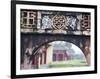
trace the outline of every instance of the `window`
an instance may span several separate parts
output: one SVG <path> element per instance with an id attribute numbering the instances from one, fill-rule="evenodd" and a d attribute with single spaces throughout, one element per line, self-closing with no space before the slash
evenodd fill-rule
<path id="1" fill-rule="evenodd" d="M 36 20 L 37 12 L 35 11 L 27 10 L 29 11 L 25 10 L 22 10 L 21 13 L 22 14 L 21 17 L 21 28 L 25 27 L 23 28 L 26 29 L 32 29 L 37 28 L 36 25 Z M 34 27 L 33 28 L 33 26 L 34 26 Z"/>

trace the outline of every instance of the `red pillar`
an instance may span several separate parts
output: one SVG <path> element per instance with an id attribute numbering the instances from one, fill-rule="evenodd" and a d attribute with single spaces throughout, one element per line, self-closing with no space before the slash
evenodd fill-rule
<path id="1" fill-rule="evenodd" d="M 44 64 L 46 64 L 46 60 L 47 52 L 45 50 L 44 55 Z"/>

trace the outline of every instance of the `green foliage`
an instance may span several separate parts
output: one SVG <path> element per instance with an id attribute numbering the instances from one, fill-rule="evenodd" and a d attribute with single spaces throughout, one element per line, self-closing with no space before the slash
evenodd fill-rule
<path id="1" fill-rule="evenodd" d="M 50 68 L 54 68 L 65 67 L 83 67 L 81 66 L 85 67 L 83 66 L 88 66 L 86 62 L 87 61 L 81 60 L 75 60 L 77 59 L 73 60 L 63 61 L 53 62 L 50 64 L 49 65 Z"/>

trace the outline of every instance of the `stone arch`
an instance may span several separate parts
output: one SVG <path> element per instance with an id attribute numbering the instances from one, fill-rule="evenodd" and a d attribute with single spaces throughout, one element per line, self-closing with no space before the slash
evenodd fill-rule
<path id="1" fill-rule="evenodd" d="M 86 60 L 89 65 L 91 63 L 88 61 L 89 60 L 89 58 L 87 58 L 87 55 L 85 54 L 86 52 L 85 52 L 86 50 L 83 49 L 84 49 L 75 44 L 73 42 L 67 41 L 66 40 L 51 40 L 51 41 L 47 41 L 43 43 L 38 47 L 34 50 L 35 53 L 34 53 L 34 56 L 35 54 L 40 54 L 37 52 L 42 46 L 45 46 L 47 44 L 55 41 L 64 41 L 64 42 L 69 42 L 69 43 L 72 43 L 74 45 L 77 46 L 82 52 L 84 54 Z M 86 41 L 86 44 L 88 45 Z M 48 45 L 47 48 L 48 48 Z M 85 53 L 84 52 L 85 52 Z M 88 60 L 87 60 L 88 59 Z M 38 68 L 38 67 L 37 67 Z"/>
<path id="2" fill-rule="evenodd" d="M 51 42 L 58 41 L 62 41 L 68 42 L 73 44 L 80 48 L 80 50 L 82 50 L 83 53 L 82 47 L 81 49 L 77 44 L 75 44 L 71 41 L 67 41 L 69 40 L 66 41 L 66 39 L 65 40 L 63 39 L 61 40 L 53 40 L 47 41 L 43 43 L 34 49 L 35 54 L 36 52 L 40 47 L 41 49 L 41 46 L 45 46 L 43 45 L 47 44 Z"/>
<path id="3" fill-rule="evenodd" d="M 21 44 L 22 42 L 22 51 L 23 49 L 22 53 L 25 49 L 24 45 L 25 46 L 27 46 L 27 42 L 28 43 L 27 41 L 25 45 L 25 42 L 23 40 L 26 38 L 30 41 L 28 42 L 32 41 L 34 49 L 31 57 L 34 58 L 35 54 L 35 53 L 38 54 L 38 53 L 35 52 L 40 48 L 42 48 L 40 47 L 50 42 L 59 40 L 60 41 L 64 41 L 72 43 L 78 47 L 82 50 L 86 58 L 89 65 L 91 64 L 90 61 L 90 53 L 91 55 L 90 48 L 90 38 L 91 37 L 87 36 L 82 35 L 84 36 L 80 36 L 70 35 L 72 36 L 68 35 L 58 34 L 51 35 L 47 34 L 49 35 L 45 34 L 40 35 L 42 34 L 36 35 L 35 33 L 33 38 L 33 36 L 31 33 L 30 35 L 24 34 L 26 35 L 22 35 Z M 34 38 L 35 36 L 37 38 Z M 38 68 L 37 66 L 36 68 Z M 38 58 L 38 55 L 37 56 Z"/>
<path id="4" fill-rule="evenodd" d="M 81 38 L 82 40 L 79 40 L 80 38 L 76 39 L 77 38 L 70 39 L 69 37 L 68 39 L 62 38 L 58 39 L 60 38 L 57 39 L 47 40 L 43 42 L 43 43 L 36 47 L 35 48 L 33 52 L 35 52 L 40 48 L 42 48 L 40 47 L 48 43 L 55 41 L 63 41 L 71 43 L 75 45 L 80 48 L 80 51 L 81 49 L 85 56 L 86 56 L 89 50 L 89 54 L 90 52 L 90 50 L 89 49 L 87 50 L 86 47 L 87 45 L 88 49 L 90 47 L 90 39 L 88 38 Z M 81 43 L 81 44 L 80 45 L 80 43 Z"/>

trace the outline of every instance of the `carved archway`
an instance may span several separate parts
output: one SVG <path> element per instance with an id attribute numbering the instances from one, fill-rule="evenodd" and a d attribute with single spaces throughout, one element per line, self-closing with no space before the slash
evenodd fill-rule
<path id="1" fill-rule="evenodd" d="M 33 51 L 31 58 L 35 58 L 35 60 L 38 59 L 38 54 L 37 56 L 35 55 L 39 53 L 36 53 L 38 49 L 39 50 L 41 47 L 42 46 L 46 44 L 51 42 L 59 40 L 57 41 L 64 41 L 72 43 L 78 47 L 82 50 L 86 58 L 88 65 L 92 64 L 89 62 L 91 62 L 90 59 L 91 61 L 90 56 L 91 56 L 90 53 L 91 55 L 90 48 L 90 37 L 88 36 L 77 36 L 71 35 L 73 36 L 65 35 L 59 35 L 61 34 L 57 35 L 46 35 L 44 34 L 44 37 L 42 36 L 43 34 L 41 35 L 37 35 L 39 36 L 36 35 L 35 34 L 33 38 L 33 34 L 32 36 L 31 34 L 27 36 L 25 33 L 25 36 L 24 38 L 24 36 L 23 34 L 22 36 L 21 43 L 23 43 L 22 46 L 22 51 L 23 53 L 26 48 L 25 46 L 28 46 L 26 45 L 28 44 L 25 45 L 25 41 L 22 40 L 24 39 L 25 39 L 26 36 L 27 39 L 30 39 L 26 41 L 28 41 L 28 43 L 31 42 L 33 43 L 34 50 Z M 38 63 L 38 61 L 35 61 L 35 63 Z M 40 39 L 36 39 L 39 38 L 42 38 Z M 37 67 L 35 68 L 38 68 L 38 64 Z M 36 36 L 37 38 L 34 38 Z"/>
<path id="2" fill-rule="evenodd" d="M 74 45 L 78 47 L 83 53 L 87 62 L 88 65 L 90 65 L 90 58 L 89 54 L 90 56 L 90 51 L 89 42 L 88 41 L 90 40 L 88 40 L 83 44 L 85 45 L 81 48 L 82 47 L 79 48 L 80 47 L 72 43 Z M 41 48 L 41 47 L 45 46 L 44 49 L 43 55 L 44 54 L 45 54 L 44 56 L 47 56 L 46 55 L 46 51 L 44 50 L 46 49 L 50 46 L 47 44 L 55 41 L 58 41 L 58 40 L 51 40 L 53 41 L 48 41 L 42 44 L 38 47 L 36 48 L 34 52 L 35 52 L 33 56 L 36 57 L 34 56 L 38 54 L 39 55 L 37 56 L 41 56 L 42 54 L 38 52 Z M 40 64 L 38 64 L 43 62 L 39 61 L 37 64 L 37 68 L 39 68 Z M 43 64 L 46 64 L 46 58 L 47 57 L 45 57 L 45 59 L 43 60 L 45 60 Z M 69 42 L 65 40 L 60 40 L 59 41 L 62 41 Z M 42 57 L 40 57 L 38 57 L 40 58 Z M 89 57 L 88 58 L 88 56 L 89 56 Z M 40 60 L 41 59 L 39 59 L 39 60 Z M 42 58 L 42 59 L 43 59 L 43 58 Z"/>

